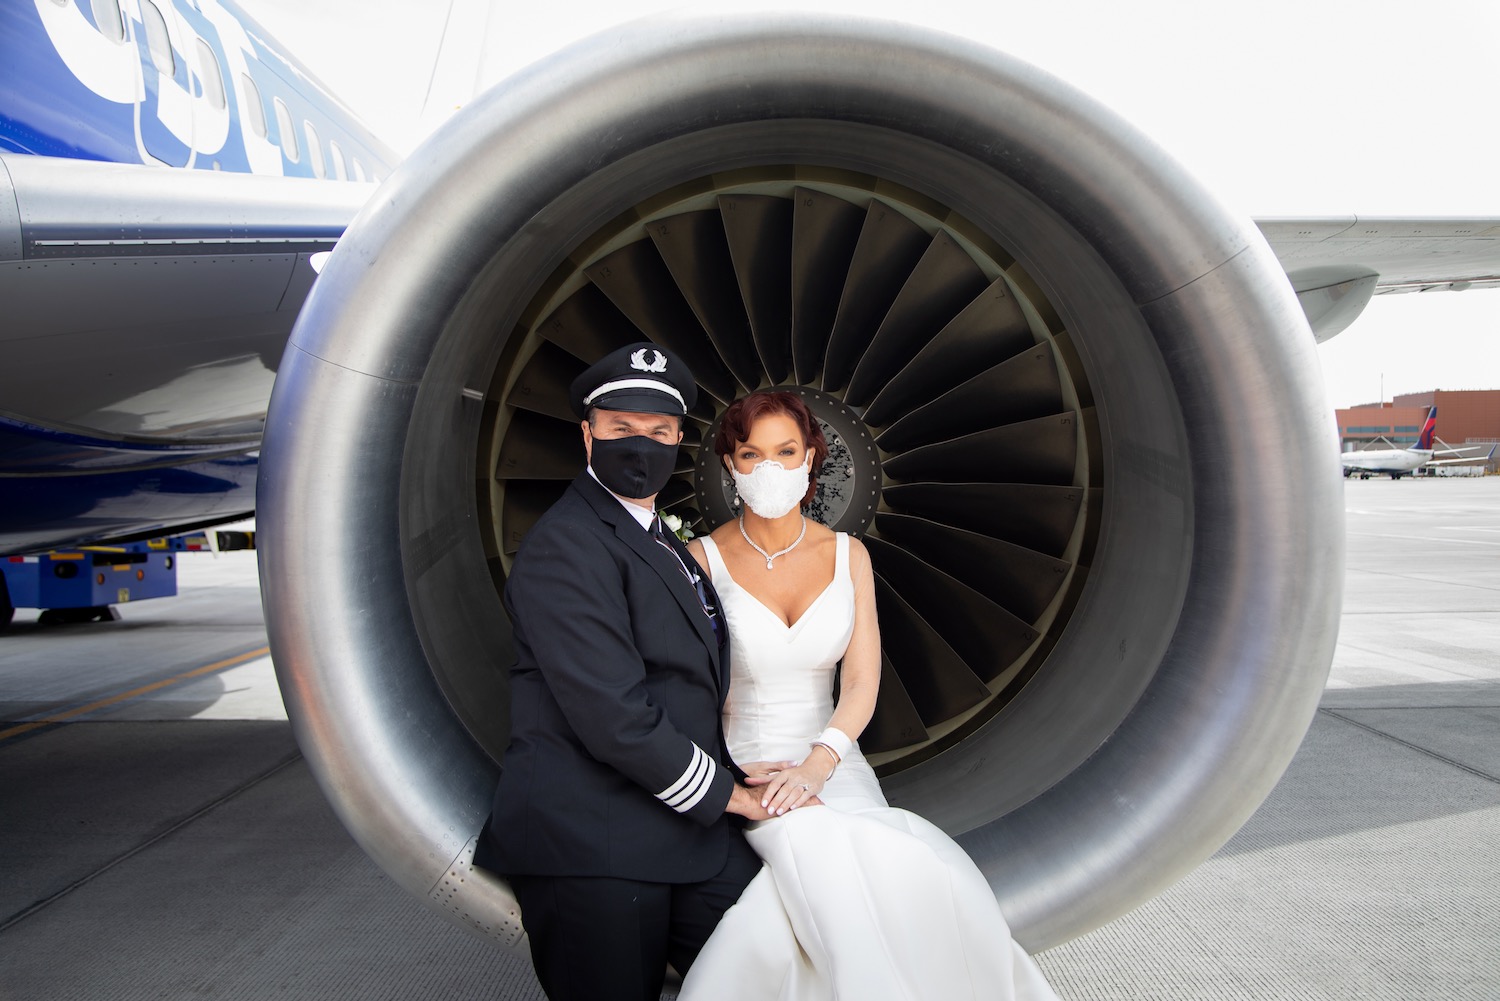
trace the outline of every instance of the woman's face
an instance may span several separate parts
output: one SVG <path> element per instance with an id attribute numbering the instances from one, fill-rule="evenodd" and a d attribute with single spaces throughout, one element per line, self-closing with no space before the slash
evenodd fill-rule
<path id="1" fill-rule="evenodd" d="M 732 453 L 724 457 L 727 466 L 746 475 L 758 464 L 771 458 L 791 470 L 801 466 L 807 458 L 807 451 L 799 424 L 788 415 L 781 413 L 772 413 L 761 416 L 750 426 L 747 440 L 738 443 Z"/>

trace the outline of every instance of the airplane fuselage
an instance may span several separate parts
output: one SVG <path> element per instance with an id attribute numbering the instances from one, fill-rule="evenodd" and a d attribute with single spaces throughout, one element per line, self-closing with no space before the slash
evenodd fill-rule
<path id="1" fill-rule="evenodd" d="M 230 0 L 96 0 L 92 2 L 23 2 L 0 9 L 0 36 L 6 39 L 5 58 L 0 64 L 0 152 L 232 172 L 352 180 L 379 180 L 392 168 L 394 157 L 341 103 Z"/>
<path id="2" fill-rule="evenodd" d="M 1379 449 L 1347 451 L 1341 454 L 1341 463 L 1348 472 L 1411 472 L 1432 460 L 1433 449 Z"/>
<path id="3" fill-rule="evenodd" d="M 0 374 L 0 554 L 189 530 L 251 513 L 266 404 L 288 334 L 314 278 L 311 257 L 330 248 L 397 157 L 230 0 L 42 0 L 0 6 L 0 291 L 7 310 L 0 341 L 8 363 Z"/>

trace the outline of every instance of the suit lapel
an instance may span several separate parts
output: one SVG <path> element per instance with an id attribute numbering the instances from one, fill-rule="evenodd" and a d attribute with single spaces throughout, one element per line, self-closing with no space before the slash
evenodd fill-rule
<path id="1" fill-rule="evenodd" d="M 617 537 L 634 551 L 660 578 L 667 592 L 683 611 L 711 656 L 715 679 L 722 693 L 724 686 L 719 646 L 712 625 L 700 604 L 693 586 L 685 577 L 676 560 L 621 506 L 620 502 L 601 485 L 586 470 L 572 484 L 590 504 L 603 521 L 614 526 Z M 687 553 L 681 554 L 690 567 L 695 565 Z"/>
<path id="2" fill-rule="evenodd" d="M 718 669 L 721 694 L 727 692 L 729 679 L 727 675 L 728 660 L 725 654 L 729 636 L 728 625 L 721 601 L 712 583 L 710 576 L 702 566 L 698 564 L 683 542 L 674 535 L 670 535 L 669 542 L 687 567 L 697 570 L 711 606 L 716 610 L 719 617 L 725 647 L 718 646 L 719 636 L 714 631 L 711 623 L 708 624 L 708 639 L 716 654 L 715 662 Z M 695 605 L 697 597 L 695 593 Z"/>

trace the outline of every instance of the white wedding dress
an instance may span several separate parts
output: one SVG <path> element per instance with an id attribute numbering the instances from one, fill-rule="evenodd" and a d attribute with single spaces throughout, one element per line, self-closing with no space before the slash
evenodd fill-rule
<path id="1" fill-rule="evenodd" d="M 932 1001 L 1055 1001 L 1056 997 L 1032 959 L 1013 940 L 990 886 L 965 852 L 939 829 L 914 814 L 888 806 L 871 767 L 856 747 L 846 756 L 820 795 L 826 806 L 803 807 L 778 818 L 749 825 L 746 838 L 767 864 L 723 919 L 685 979 L 678 1001 L 818 1001 L 822 999 Z M 702 540 L 732 638 L 731 685 L 722 716 L 728 748 L 735 761 L 800 760 L 832 716 L 834 671 L 852 638 L 855 603 L 847 534 L 838 534 L 835 579 L 791 627 L 733 581 L 712 539 Z"/>

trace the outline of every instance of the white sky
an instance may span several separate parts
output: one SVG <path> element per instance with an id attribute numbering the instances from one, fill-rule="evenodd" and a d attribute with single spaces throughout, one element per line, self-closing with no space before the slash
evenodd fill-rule
<path id="1" fill-rule="evenodd" d="M 1429 0 L 1417 6 L 1380 0 L 1135 0 L 1063 0 L 1026 4 L 972 0 L 917 0 L 902 6 L 883 0 L 825 0 L 808 7 L 915 22 L 980 39 L 1048 70 L 1106 103 L 1172 153 L 1232 207 L 1252 216 L 1385 215 L 1500 217 L 1500 137 L 1490 109 L 1497 85 L 1494 51 L 1500 36 L 1500 4 L 1492 0 Z M 399 151 L 410 150 L 470 88 L 471 73 L 490 83 L 578 38 L 644 14 L 681 6 L 632 0 L 514 3 L 452 0 L 452 15 L 467 27 L 449 47 L 426 114 L 424 108 L 450 4 L 437 0 L 242 0 L 240 4 Z M 1330 406 L 1344 406 L 1421 390 L 1500 388 L 1500 290 L 1376 297 L 1355 325 L 1319 349 Z M 482 69 L 473 72 L 479 38 L 487 38 Z M 735 9 L 789 7 L 737 2 Z"/>

